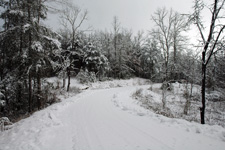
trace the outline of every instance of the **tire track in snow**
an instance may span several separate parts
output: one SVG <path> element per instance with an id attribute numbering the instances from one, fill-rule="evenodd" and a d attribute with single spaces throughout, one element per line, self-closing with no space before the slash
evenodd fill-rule
<path id="1" fill-rule="evenodd" d="M 150 137 L 152 140 L 160 145 L 164 145 L 160 147 L 164 148 L 162 149 L 167 149 L 172 150 L 173 148 L 169 146 L 162 141 L 154 137 L 150 134 L 142 129 L 142 128 L 135 126 L 136 125 L 129 122 L 125 119 L 120 117 L 122 116 L 121 115 L 117 113 L 116 114 L 114 110 L 114 115 L 118 116 L 115 118 L 119 118 L 121 119 L 116 119 L 121 122 L 119 123 L 124 126 L 125 130 L 127 128 L 131 128 L 129 129 L 139 131 L 136 133 L 139 133 L 143 135 L 148 138 L 144 138 L 144 139 L 148 139 L 148 141 Z M 138 112 L 134 114 L 135 113 L 129 113 L 131 112 L 127 111 L 129 109 L 126 109 L 120 108 L 118 104 L 117 103 L 117 107 L 121 110 L 128 113 L 129 115 L 133 115 L 135 117 L 140 117 L 142 116 L 138 115 Z M 124 90 L 121 92 L 117 92 L 117 98 L 123 98 L 119 96 L 122 92 L 123 95 L 125 90 Z M 110 101 L 115 105 L 115 100 Z M 149 125 L 149 128 L 151 128 L 151 125 Z M 128 94 L 127 96 L 129 96 Z M 137 115 L 139 116 L 136 116 Z"/>
<path id="2" fill-rule="evenodd" d="M 225 145 L 224 141 L 220 141 L 216 136 L 205 136 L 205 134 L 197 133 L 193 131 L 186 132 L 185 122 L 175 125 L 169 121 L 170 125 L 161 123 L 162 117 L 156 118 L 148 116 L 138 116 L 139 106 L 131 104 L 130 92 L 135 90 L 137 87 L 124 87 L 122 88 L 96 90 L 88 90 L 76 96 L 72 97 L 38 112 L 37 112 L 30 117 L 15 124 L 13 128 L 0 134 L 0 150 L 14 150 L 18 149 L 27 150 L 99 150 L 169 150 L 173 149 L 176 150 L 200 150 L 198 149 L 210 150 L 215 149 L 220 150 L 224 150 Z M 121 108 L 116 106 L 116 102 L 112 101 L 113 97 L 119 98 L 120 104 L 125 105 L 127 109 L 122 110 Z M 201 127 L 200 125 L 192 124 L 197 127 Z M 192 125 L 190 122 L 188 125 Z"/>
<path id="3" fill-rule="evenodd" d="M 138 149 L 138 147 L 142 147 L 142 144 L 139 144 L 136 137 L 140 137 L 140 138 L 144 136 L 143 141 L 138 141 L 144 144 L 149 143 L 149 139 L 155 145 L 155 149 L 172 149 L 167 145 L 163 144 L 163 142 L 156 139 L 149 134 L 148 134 L 129 123 L 122 121 L 127 118 L 121 118 L 121 116 L 115 116 L 118 114 L 124 113 L 130 116 L 137 117 L 124 111 L 116 109 L 111 100 L 112 96 L 113 97 L 112 90 L 100 90 L 87 96 L 83 100 L 83 106 L 82 104 L 83 110 L 79 113 L 83 115 L 83 119 L 78 122 L 84 122 L 78 126 L 88 126 L 88 128 L 84 133 L 88 138 L 86 142 L 90 145 L 89 141 L 96 142 L 90 147 L 98 147 L 98 149 L 103 149 L 104 146 L 106 150 L 108 145 L 115 143 L 115 141 L 119 142 L 121 149 L 131 149 L 135 147 Z M 106 132 L 109 134 L 99 133 L 102 131 L 97 126 L 102 126 L 104 130 L 101 132 Z M 111 143 L 103 139 L 108 137 L 105 136 L 111 137 Z M 109 122 L 103 121 L 101 120 L 109 120 Z M 115 140 L 119 138 L 121 140 Z M 113 146 L 118 146 L 117 144 Z"/>

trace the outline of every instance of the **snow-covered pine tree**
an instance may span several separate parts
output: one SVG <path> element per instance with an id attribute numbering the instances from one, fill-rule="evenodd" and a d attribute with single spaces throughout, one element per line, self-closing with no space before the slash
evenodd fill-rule
<path id="1" fill-rule="evenodd" d="M 139 59 L 131 59 L 134 55 L 132 54 L 137 54 L 136 56 L 138 57 L 139 50 L 137 49 L 134 50 L 132 46 L 132 32 L 128 30 L 123 29 L 121 34 L 119 34 L 119 38 L 118 55 L 118 71 L 119 69 L 118 76 L 120 78 L 128 78 L 132 76 L 135 72 L 135 68 L 139 68 Z M 134 69 L 132 66 L 135 66 Z M 133 65 L 130 65 L 131 64 Z"/>
<path id="2" fill-rule="evenodd" d="M 131 43 L 131 47 L 128 52 L 129 53 L 128 58 L 128 65 L 131 69 L 130 70 L 131 73 L 139 77 L 141 76 L 143 71 L 143 67 L 141 65 L 141 55 L 142 51 L 143 37 L 143 32 L 139 31 L 135 37 L 134 35 L 134 39 L 131 39 L 130 37 L 129 42 Z"/>
<path id="3" fill-rule="evenodd" d="M 108 60 L 102 53 L 100 47 L 97 47 L 93 45 L 93 44 L 89 42 L 90 43 L 86 43 L 88 44 L 84 46 L 84 56 L 83 60 L 85 65 L 84 68 L 87 68 L 89 72 L 94 72 L 99 78 L 104 77 L 104 76 L 106 72 L 109 68 L 109 64 Z"/>
<path id="4" fill-rule="evenodd" d="M 44 3 L 46 1 L 38 0 L 12 0 L 8 1 L 3 1 L 2 6 L 4 11 L 1 13 L 1 17 L 4 21 L 4 31 L 1 32 L 0 40 L 1 42 L 0 48 L 2 57 L 1 62 L 1 88 L 4 92 L 6 103 L 9 106 L 6 108 L 13 110 L 19 110 L 26 111 L 28 105 L 28 111 L 32 112 L 32 107 L 37 107 L 40 109 L 42 105 L 41 97 L 42 82 L 41 78 L 44 76 L 43 71 L 47 68 L 51 68 L 50 62 L 53 57 L 54 50 L 59 48 L 57 40 L 52 40 L 55 34 L 41 23 L 42 20 L 46 18 L 47 9 Z"/>
<path id="5" fill-rule="evenodd" d="M 142 70 L 143 76 L 143 77 L 148 78 L 154 81 L 156 80 L 158 81 L 162 80 L 160 73 L 160 70 L 162 70 L 162 64 L 163 62 L 160 50 L 157 48 L 157 44 L 155 40 L 150 38 L 147 38 L 144 43 L 142 48 L 141 59 L 141 64 L 143 71 Z"/>

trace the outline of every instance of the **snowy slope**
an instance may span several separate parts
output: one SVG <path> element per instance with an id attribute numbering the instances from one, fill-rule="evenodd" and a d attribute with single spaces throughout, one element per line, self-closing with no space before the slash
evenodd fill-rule
<path id="1" fill-rule="evenodd" d="M 13 128 L 4 132 L 0 132 L 0 150 L 182 150 L 224 150 L 225 146 L 225 129 L 218 126 L 201 125 L 196 123 L 191 123 L 183 120 L 171 119 L 152 113 L 137 104 L 131 97 L 133 91 L 140 87 L 130 86 L 105 89 L 91 89 L 75 96 L 64 100 L 60 103 L 55 104 L 41 111 L 37 112 L 27 119 L 22 120 L 15 124 Z"/>

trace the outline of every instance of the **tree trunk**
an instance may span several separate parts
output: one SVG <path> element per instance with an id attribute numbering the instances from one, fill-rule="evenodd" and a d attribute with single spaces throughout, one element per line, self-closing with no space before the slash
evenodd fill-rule
<path id="1" fill-rule="evenodd" d="M 193 89 L 193 83 L 194 85 L 193 80 L 191 80 L 191 86 L 190 93 L 190 97 L 192 97 Z"/>
<path id="2" fill-rule="evenodd" d="M 151 81 L 153 76 L 154 70 L 154 65 L 153 60 L 151 60 L 150 71 L 150 79 Z"/>
<path id="3" fill-rule="evenodd" d="M 28 77 L 29 75 L 28 79 L 29 78 L 28 80 L 29 84 L 28 83 L 29 88 L 28 93 L 29 93 L 28 104 L 28 111 L 31 112 L 32 110 L 32 83 L 31 74 L 30 71 Z"/>
<path id="4" fill-rule="evenodd" d="M 22 82 L 21 84 L 19 80 L 18 86 L 17 93 L 18 91 L 17 95 L 17 99 L 19 106 L 18 105 L 18 110 L 22 109 L 20 108 L 20 104 L 22 99 Z M 23 31 L 23 27 L 22 23 L 23 25 L 23 21 L 21 18 L 20 23 L 21 21 L 20 32 L 20 42 L 19 55 L 23 56 L 22 55 L 23 43 L 23 34 L 22 29 Z M 19 67 L 19 78 L 21 78 L 23 74 L 23 69 L 21 65 Z M 18 1 L 17 2 L 18 4 Z"/>
<path id="5" fill-rule="evenodd" d="M 7 106 L 9 103 L 8 96 L 8 92 L 6 86 L 7 85 L 4 85 L 4 89 L 5 93 L 4 92 L 5 99 Z"/>
<path id="6" fill-rule="evenodd" d="M 114 56 L 115 54 L 115 59 L 117 59 L 117 36 L 115 32 L 114 43 L 114 47 L 115 51 Z"/>
<path id="7" fill-rule="evenodd" d="M 177 48 L 176 44 L 177 44 L 176 38 L 175 34 L 176 35 L 175 33 L 174 38 L 174 59 L 173 57 L 174 61 L 173 67 L 174 65 L 173 69 L 172 73 L 173 71 L 173 79 L 175 80 L 179 79 L 177 77 Z"/>
<path id="8" fill-rule="evenodd" d="M 66 80 L 64 76 L 63 79 L 63 86 L 61 87 L 65 88 L 65 84 Z"/>
<path id="9" fill-rule="evenodd" d="M 37 102 L 38 110 L 42 109 L 41 108 L 41 72 L 39 67 L 38 66 L 37 77 Z"/>
<path id="10" fill-rule="evenodd" d="M 108 40 L 107 45 L 107 57 L 109 62 L 111 62 L 111 55 L 109 45 L 110 41 L 108 37 L 107 42 Z M 109 77 L 113 76 L 111 75 L 111 71 L 108 70 L 107 74 L 108 72 L 108 77 Z"/>
<path id="11" fill-rule="evenodd" d="M 1 79 L 0 80 L 2 81 L 4 77 L 3 76 L 4 69 L 5 65 L 4 66 L 5 57 L 4 46 L 2 49 L 2 54 L 0 56 L 0 77 Z"/>
<path id="12" fill-rule="evenodd" d="M 168 62 L 166 60 L 165 65 L 165 76 L 164 81 L 168 81 Z"/>
<path id="13" fill-rule="evenodd" d="M 20 44 L 19 55 L 23 56 L 22 55 L 23 43 L 23 34 L 22 30 L 23 26 L 22 23 L 23 25 L 22 21 L 23 22 L 21 19 L 21 22 L 20 31 L 21 29 L 20 34 Z M 22 85 L 20 84 L 23 84 L 19 82 L 18 85 L 18 90 L 17 88 L 18 94 L 17 92 L 18 96 L 17 94 L 17 100 L 20 105 L 21 101 L 22 97 Z M 21 65 L 19 67 L 19 77 L 21 78 L 23 74 L 23 69 Z M 18 111 L 19 109 L 20 111 L 20 106 L 19 104 Z"/>
<path id="14" fill-rule="evenodd" d="M 29 93 L 28 96 L 29 94 L 28 103 L 28 111 L 31 112 L 32 110 L 32 83 L 31 72 L 31 68 L 27 68 L 29 69 L 28 72 L 29 72 L 28 75 L 29 73 L 28 78 L 28 83 L 29 81 L 28 86 L 29 86 L 28 93 Z M 29 58 L 28 57 L 29 61 L 30 66 L 32 63 L 32 54 L 31 50 L 32 40 L 32 36 L 31 32 L 32 32 L 30 28 L 29 30 L 29 34 L 28 39 L 29 37 L 28 41 L 29 40 L 28 42 L 29 46 L 28 54 Z M 31 23 L 31 15 L 30 0 L 27 0 L 28 6 L 27 5 L 28 9 L 27 7 L 28 11 L 27 9 L 28 13 L 28 23 L 32 24 Z"/>
<path id="15" fill-rule="evenodd" d="M 63 81 L 62 88 L 65 88 L 66 80 L 66 71 L 64 69 L 63 74 Z"/>
<path id="16" fill-rule="evenodd" d="M 20 110 L 21 108 L 22 92 L 22 86 L 20 82 L 18 83 L 17 96 L 17 101 L 19 105 L 18 105 L 17 109 Z"/>
<path id="17" fill-rule="evenodd" d="M 206 75 L 206 64 L 204 63 L 205 61 L 205 52 L 203 52 L 202 55 L 202 88 L 201 86 L 202 90 L 201 88 L 202 96 L 202 107 L 200 109 L 201 120 L 201 124 L 205 124 L 205 116 L 204 118 L 205 114 L 205 89 Z"/>
<path id="18" fill-rule="evenodd" d="M 122 65 L 122 61 L 121 63 L 122 60 L 121 59 L 122 55 L 121 57 L 122 53 L 121 51 L 122 51 L 120 47 L 119 54 L 119 79 L 121 79 L 122 75 L 121 70 L 122 72 L 122 66 L 121 68 Z"/>
<path id="19" fill-rule="evenodd" d="M 70 73 L 70 67 L 68 67 L 67 70 L 68 79 L 67 92 L 69 92 L 70 88 L 70 75 L 71 71 Z"/>

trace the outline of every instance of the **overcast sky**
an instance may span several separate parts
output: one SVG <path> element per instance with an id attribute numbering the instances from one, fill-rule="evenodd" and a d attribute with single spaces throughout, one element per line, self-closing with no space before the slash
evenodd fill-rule
<path id="1" fill-rule="evenodd" d="M 131 29 L 135 34 L 142 29 L 145 33 L 150 30 L 154 27 L 154 23 L 152 22 L 151 17 L 157 9 L 165 7 L 169 10 L 171 8 L 176 11 L 180 13 L 192 13 L 192 8 L 194 0 L 69 0 L 79 7 L 83 10 L 88 10 L 88 20 L 83 27 L 86 28 L 91 25 L 94 30 L 105 30 L 112 31 L 112 26 L 113 16 L 117 16 L 122 27 L 127 29 Z M 45 22 L 47 26 L 51 27 L 55 30 L 59 29 L 60 25 L 58 16 L 54 14 L 49 14 L 47 20 Z M 188 33 L 193 37 L 199 32 L 192 30 Z M 205 15 L 206 20 L 211 18 L 209 16 Z M 204 0 L 204 1 L 212 2 L 212 0 Z M 0 20 L 0 25 L 2 25 L 2 20 Z M 206 26 L 210 26 L 207 23 Z"/>
<path id="2" fill-rule="evenodd" d="M 122 27 L 130 29 L 135 33 L 140 30 L 145 30 L 143 31 L 150 30 L 154 25 L 151 19 L 151 15 L 153 15 L 157 8 L 165 7 L 169 10 L 171 8 L 181 13 L 191 13 L 192 10 L 193 0 L 71 0 L 82 9 L 87 9 L 89 13 L 88 14 L 88 21 L 85 26 L 91 25 L 95 30 L 103 30 L 107 29 L 108 31 L 112 31 L 112 26 L 113 16 L 117 16 Z M 50 16 L 47 22 L 50 26 L 56 29 L 60 26 L 55 16 L 50 15 Z"/>

